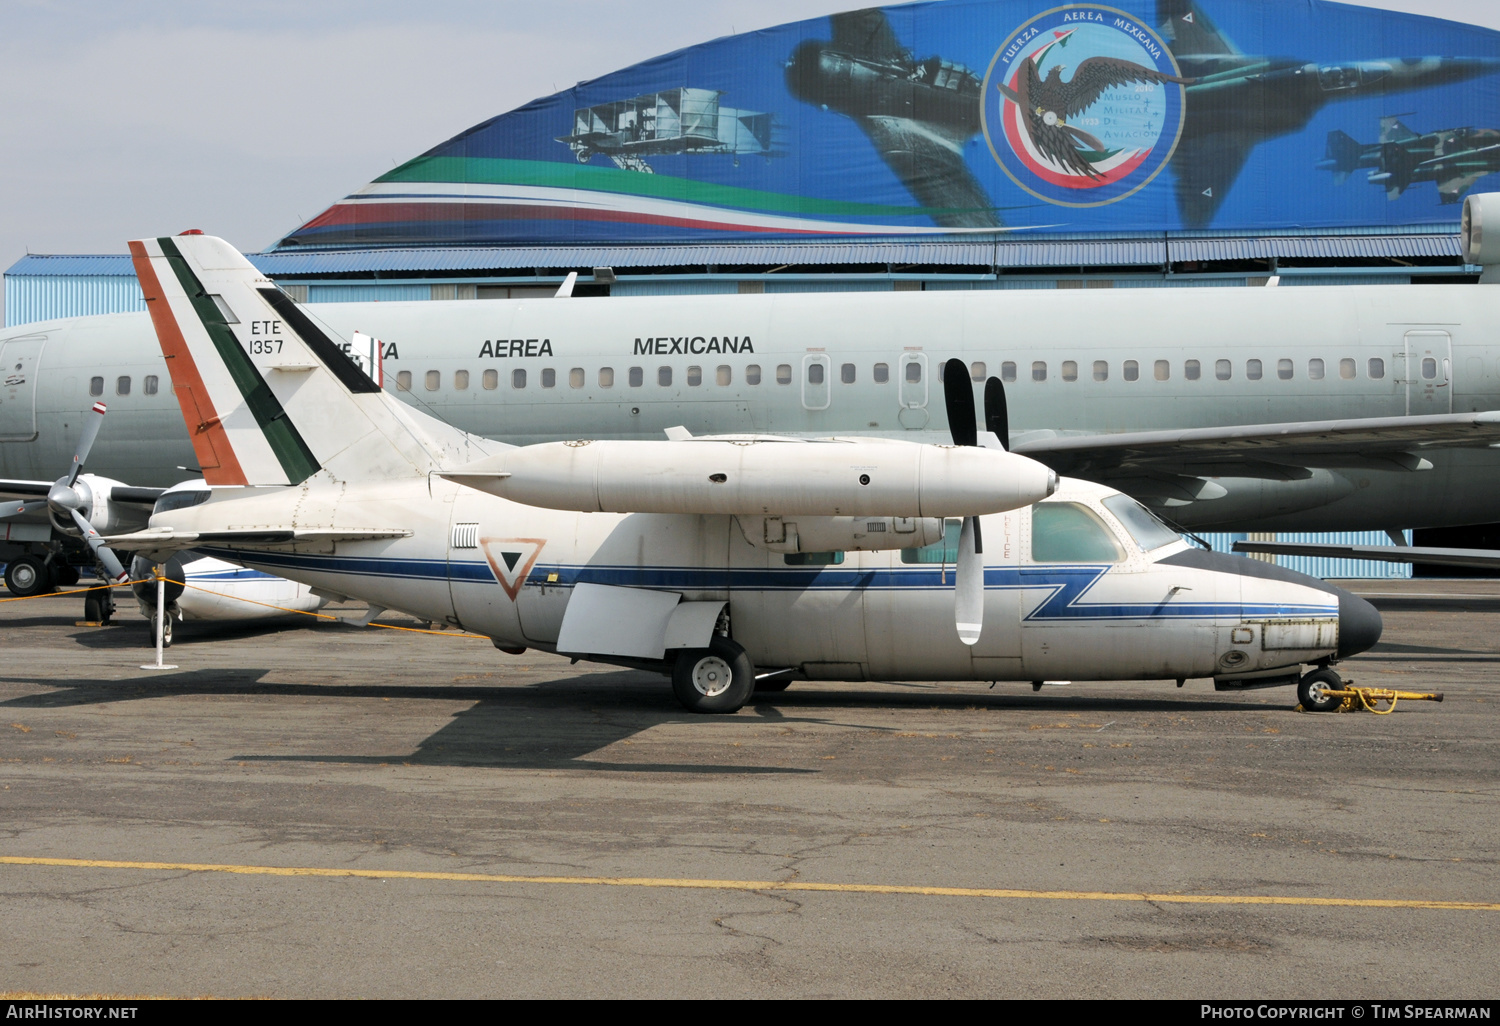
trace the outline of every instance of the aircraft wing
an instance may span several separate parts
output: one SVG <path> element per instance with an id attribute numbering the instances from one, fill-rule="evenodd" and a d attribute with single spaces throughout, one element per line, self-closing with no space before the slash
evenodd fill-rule
<path id="1" fill-rule="evenodd" d="M 1391 470 L 1419 470 L 1431 465 L 1419 455 L 1424 449 L 1478 447 L 1500 444 L 1500 411 L 1473 413 L 1303 422 L 1028 439 L 1014 444 L 1013 451 L 1047 464 L 1058 472 L 1104 482 L 1154 473 L 1220 477 L 1231 476 L 1295 478 L 1301 468 L 1362 466 Z"/>
<path id="2" fill-rule="evenodd" d="M 946 135 L 936 126 L 909 118 L 890 116 L 865 116 L 854 119 L 869 137 L 882 158 L 922 206 L 938 210 L 932 216 L 940 226 L 958 228 L 1000 228 L 1002 224 L 987 193 L 968 168 L 963 157 L 963 139 L 956 140 Z"/>
<path id="3" fill-rule="evenodd" d="M 876 8 L 831 15 L 832 42 L 835 49 L 851 55 L 879 60 L 898 60 L 908 56 L 908 52 L 899 42 L 884 12 Z"/>
<path id="4" fill-rule="evenodd" d="M 180 531 L 169 528 L 148 528 L 141 531 L 106 537 L 106 544 L 113 548 L 156 552 L 179 551 L 199 546 L 218 545 L 239 548 L 262 548 L 309 542 L 361 541 L 410 537 L 414 533 L 409 529 L 386 528 L 351 528 L 305 529 L 265 527 L 202 532 Z"/>
<path id="5" fill-rule="evenodd" d="M 1194 0 L 1157 0 L 1157 26 L 1168 41 L 1174 55 L 1216 55 L 1220 56 L 1239 55 L 1239 49 L 1222 34 Z"/>
<path id="6" fill-rule="evenodd" d="M 1433 547 L 1389 546 L 1368 546 L 1310 543 L 1294 543 L 1241 541 L 1233 544 L 1234 551 L 1246 553 L 1357 559 L 1397 563 L 1418 563 L 1492 570 L 1500 569 L 1500 551 L 1494 550 Z"/>
<path id="7" fill-rule="evenodd" d="M 1177 204 L 1183 224 L 1191 229 L 1209 226 L 1247 160 L 1255 141 L 1246 134 L 1223 132 L 1214 132 L 1181 139 L 1171 159 L 1171 168 L 1175 179 Z M 1188 90 L 1190 105 L 1192 92 L 1191 85 Z"/>

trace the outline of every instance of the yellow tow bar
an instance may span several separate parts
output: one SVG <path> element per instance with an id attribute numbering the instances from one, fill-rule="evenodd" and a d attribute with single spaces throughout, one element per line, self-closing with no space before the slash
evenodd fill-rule
<path id="1" fill-rule="evenodd" d="M 1346 685 L 1343 689 L 1329 689 L 1322 692 L 1325 697 L 1343 699 L 1338 712 L 1356 712 L 1361 708 L 1379 715 L 1389 714 L 1395 709 L 1398 700 L 1443 702 L 1444 693 L 1420 693 L 1369 687 L 1354 687 Z M 1378 707 L 1383 702 L 1389 703 L 1383 708 Z"/>

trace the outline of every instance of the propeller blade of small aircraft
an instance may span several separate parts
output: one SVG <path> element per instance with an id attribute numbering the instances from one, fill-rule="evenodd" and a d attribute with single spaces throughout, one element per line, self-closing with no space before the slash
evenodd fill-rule
<path id="1" fill-rule="evenodd" d="M 101 402 L 94 403 L 82 432 L 69 474 L 67 483 L 70 487 L 75 483 L 102 426 L 102 421 L 107 406 Z"/>
<path id="2" fill-rule="evenodd" d="M 983 624 L 984 588 L 984 564 L 977 516 L 964 519 L 961 531 L 955 572 L 955 623 L 961 641 L 967 645 L 974 645 L 979 640 Z"/>
<path id="3" fill-rule="evenodd" d="M 984 394 L 985 419 L 986 429 L 997 437 L 1004 449 L 1009 450 L 1010 444 L 1007 401 L 1003 383 L 998 377 L 989 377 L 986 382 Z"/>
<path id="4" fill-rule="evenodd" d="M 23 502 L 13 502 L 0 508 L 0 519 L 5 519 L 36 511 L 45 510 L 49 504 L 46 499 L 40 500 L 31 500 Z"/>
<path id="5" fill-rule="evenodd" d="M 128 575 L 113 552 L 104 544 L 102 538 L 83 515 L 75 509 L 69 511 L 87 543 L 111 580 L 117 584 L 128 579 Z"/>
<path id="6" fill-rule="evenodd" d="M 966 365 L 960 360 L 955 358 L 948 360 L 943 369 L 943 385 L 946 410 L 951 434 L 955 445 L 962 446 L 977 446 L 976 413 L 972 385 Z"/>

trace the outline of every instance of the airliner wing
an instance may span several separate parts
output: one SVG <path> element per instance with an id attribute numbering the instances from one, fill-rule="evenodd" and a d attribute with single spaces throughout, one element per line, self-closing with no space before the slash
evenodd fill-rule
<path id="1" fill-rule="evenodd" d="M 1143 472 L 1173 473 L 1185 475 L 1275 477 L 1277 468 L 1363 466 L 1394 470 L 1419 470 L 1431 466 L 1419 454 L 1428 449 L 1479 447 L 1500 444 L 1500 411 L 1472 413 L 1302 422 L 1027 439 L 1016 443 L 1012 451 L 1034 458 L 1065 474 L 1104 481 Z"/>
<path id="2" fill-rule="evenodd" d="M 1397 563 L 1415 563 L 1494 570 L 1500 568 L 1500 553 L 1495 550 L 1399 546 L 1371 546 L 1306 543 L 1260 542 L 1243 541 L 1234 543 L 1235 552 L 1328 558 L 1359 559 Z"/>
<path id="3" fill-rule="evenodd" d="M 45 498 L 52 486 L 53 482 L 8 479 L 0 479 L 0 500 Z"/>

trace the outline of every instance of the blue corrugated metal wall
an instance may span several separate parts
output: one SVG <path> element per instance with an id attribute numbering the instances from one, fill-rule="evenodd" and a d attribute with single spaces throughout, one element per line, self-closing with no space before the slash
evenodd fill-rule
<path id="1" fill-rule="evenodd" d="M 309 284 L 307 302 L 312 303 L 357 302 L 387 302 L 421 300 L 431 300 L 432 286 L 428 284 L 373 284 Z"/>
<path id="2" fill-rule="evenodd" d="M 1321 558 L 1298 556 L 1276 556 L 1277 565 L 1321 579 L 1378 578 L 1411 578 L 1413 567 L 1409 564 L 1388 563 L 1365 560 Z M 1304 533 L 1287 532 L 1275 534 L 1275 540 L 1288 543 L 1313 543 L 1394 547 L 1390 539 L 1382 532 Z M 1241 533 L 1207 533 L 1198 536 L 1211 545 L 1216 552 L 1231 552 L 1234 541 L 1246 540 L 1248 535 Z M 1411 531 L 1404 534 L 1409 545 L 1411 541 Z"/>
<path id="3" fill-rule="evenodd" d="M 5 292 L 5 322 L 7 327 L 39 321 L 66 317 L 146 310 L 145 302 L 134 275 L 7 276 L 4 280 Z"/>

